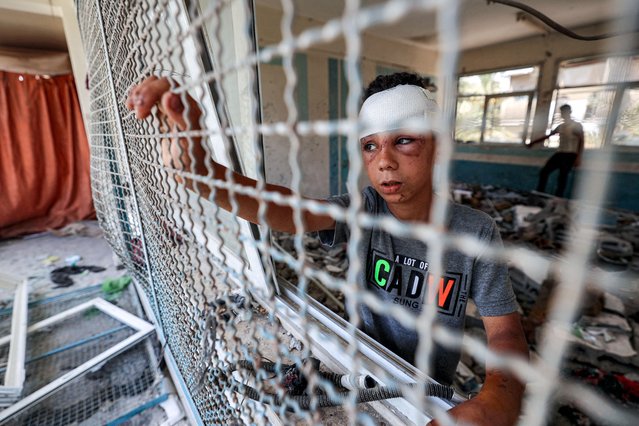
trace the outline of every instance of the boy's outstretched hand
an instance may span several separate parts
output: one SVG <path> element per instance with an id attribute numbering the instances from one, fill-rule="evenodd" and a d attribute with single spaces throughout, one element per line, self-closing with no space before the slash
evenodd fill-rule
<path id="1" fill-rule="evenodd" d="M 137 119 L 144 119 L 150 115 L 154 107 L 157 106 L 161 113 L 166 116 L 170 124 L 176 125 L 180 131 L 199 129 L 199 119 L 201 115 L 201 110 L 195 101 L 187 94 L 180 95 L 172 92 L 171 89 L 178 86 L 173 84 L 166 78 L 152 76 L 147 78 L 139 84 L 132 87 L 129 93 L 126 102 L 127 109 L 134 111 Z M 185 116 L 185 101 L 189 105 L 188 117 Z"/>
<path id="2" fill-rule="evenodd" d="M 246 187 L 257 188 L 256 180 L 231 171 L 213 160 L 205 148 L 206 140 L 198 135 L 174 134 L 178 132 L 196 131 L 201 129 L 200 121 L 202 110 L 192 97 L 185 93 L 177 94 L 172 91 L 178 86 L 166 78 L 151 76 L 133 87 L 129 92 L 126 102 L 126 107 L 135 113 L 136 119 L 144 120 L 157 109 L 158 118 L 167 124 L 173 136 L 168 134 L 162 141 L 162 162 L 178 183 L 184 183 L 188 189 L 196 189 L 200 197 L 209 198 L 220 207 L 231 212 L 233 207 L 229 190 L 217 187 L 213 196 L 210 185 L 202 180 L 188 177 L 174 171 L 184 171 L 218 180 L 228 180 L 230 173 L 233 183 Z M 267 202 L 266 221 L 275 230 L 292 233 L 297 231 L 293 218 L 293 211 L 290 206 Z M 253 223 L 259 223 L 258 212 L 259 204 L 257 199 L 252 196 L 234 193 L 233 197 L 238 206 L 237 215 Z M 333 228 L 335 223 L 331 216 L 304 211 L 304 220 L 307 232 Z M 264 190 L 287 196 L 292 194 L 290 189 L 278 185 L 266 184 Z"/>
<path id="3" fill-rule="evenodd" d="M 195 100 L 187 94 L 176 94 L 172 90 L 178 86 L 166 78 L 151 76 L 131 88 L 125 103 L 128 109 L 135 112 L 136 118 L 141 120 L 145 119 L 154 112 L 154 108 L 157 107 L 159 119 L 168 125 L 167 131 L 174 132 L 196 130 L 200 130 L 200 119 L 202 112 Z M 182 170 L 201 175 L 207 175 L 207 166 L 208 156 L 203 146 L 201 137 L 180 137 L 162 139 L 162 160 L 165 166 L 177 170 Z M 210 189 L 205 185 L 198 185 L 201 194 L 208 196 Z M 175 179 L 179 182 L 184 182 L 183 177 L 175 175 Z M 187 187 L 194 188 L 193 182 L 186 180 Z"/>

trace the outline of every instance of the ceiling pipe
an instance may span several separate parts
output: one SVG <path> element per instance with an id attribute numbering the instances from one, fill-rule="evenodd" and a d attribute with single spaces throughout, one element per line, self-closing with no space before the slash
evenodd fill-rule
<path id="1" fill-rule="evenodd" d="M 525 12 L 535 17 L 551 28 L 567 36 L 578 40 L 589 41 L 601 40 L 637 32 L 639 31 L 637 28 L 625 31 L 588 36 L 578 34 L 563 26 L 537 10 L 525 4 L 511 0 L 487 0 L 487 4 L 496 3 L 516 8 Z"/>

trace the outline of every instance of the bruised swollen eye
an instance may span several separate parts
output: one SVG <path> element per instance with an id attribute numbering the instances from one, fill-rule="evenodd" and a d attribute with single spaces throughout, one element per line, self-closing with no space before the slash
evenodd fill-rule
<path id="1" fill-rule="evenodd" d="M 399 145 L 405 145 L 410 143 L 414 141 L 413 140 L 412 138 L 401 137 L 403 138 L 398 138 L 396 142 Z"/>
<path id="2" fill-rule="evenodd" d="M 371 143 L 366 143 L 362 145 L 362 151 L 367 152 L 373 151 L 375 148 L 375 144 Z"/>

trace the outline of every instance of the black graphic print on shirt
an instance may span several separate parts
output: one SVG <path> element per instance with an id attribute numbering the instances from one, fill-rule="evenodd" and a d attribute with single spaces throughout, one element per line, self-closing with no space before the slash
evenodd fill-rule
<path id="1" fill-rule="evenodd" d="M 459 317 L 464 313 L 468 295 L 468 278 L 466 274 L 459 272 L 446 271 L 440 279 L 436 280 L 428 271 L 428 265 L 426 261 L 402 255 L 389 256 L 373 249 L 367 267 L 367 286 L 376 291 L 384 291 L 382 298 L 396 304 L 405 306 L 417 312 L 422 310 L 425 295 L 428 290 L 428 303 L 436 303 L 439 314 Z"/>

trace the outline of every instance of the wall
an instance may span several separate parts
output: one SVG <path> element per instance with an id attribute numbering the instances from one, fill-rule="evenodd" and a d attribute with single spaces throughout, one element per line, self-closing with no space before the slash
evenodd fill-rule
<path id="1" fill-rule="evenodd" d="M 294 65 L 297 79 L 295 97 L 299 121 L 334 120 L 346 116 L 345 105 L 348 89 L 343 59 L 345 50 L 343 39 L 328 43 L 323 42 L 295 55 Z M 302 174 L 301 193 L 313 197 L 321 197 L 344 192 L 348 168 L 345 137 L 337 135 L 327 136 L 313 135 L 301 137 L 299 161 Z M 413 44 L 402 44 L 377 37 L 364 36 L 362 40 L 362 60 L 360 64 L 364 85 L 379 74 L 404 70 L 412 70 L 431 76 L 435 74 L 438 54 L 430 50 L 418 48 Z M 281 60 L 277 59 L 267 64 L 261 64 L 260 69 L 263 122 L 275 123 L 287 121 L 288 111 L 283 98 L 286 81 Z M 291 170 L 288 163 L 290 144 L 288 136 L 264 136 L 266 176 L 268 182 L 290 186 Z M 258 4 L 256 8 L 258 43 L 261 48 L 281 42 L 280 24 L 281 12 Z M 294 34 L 298 34 L 306 29 L 319 27 L 323 23 L 305 18 L 296 18 L 293 27 Z"/>
<path id="2" fill-rule="evenodd" d="M 619 46 L 623 46 L 622 52 L 639 52 L 639 38 L 630 36 L 600 41 L 580 41 L 554 33 L 463 52 L 459 61 L 459 74 L 467 74 L 523 66 L 540 65 L 540 75 L 537 95 L 538 101 L 533 126 L 533 139 L 545 133 L 548 125 L 549 109 L 560 62 L 567 59 L 602 55 Z M 453 180 L 503 186 L 524 190 L 536 189 L 538 170 L 553 151 L 539 146 L 529 150 L 517 145 L 496 146 L 488 144 L 482 145 L 460 145 L 456 146 L 451 176 Z M 612 147 L 614 161 L 607 206 L 635 210 L 639 210 L 639 149 Z M 580 34 L 600 34 L 614 30 L 603 26 L 590 26 L 574 30 Z M 600 154 L 595 150 L 586 151 L 585 163 L 594 162 Z M 572 173 L 569 183 L 568 194 L 573 190 L 575 180 L 579 178 L 579 171 Z M 551 177 L 547 190 L 552 193 L 556 177 Z"/>

